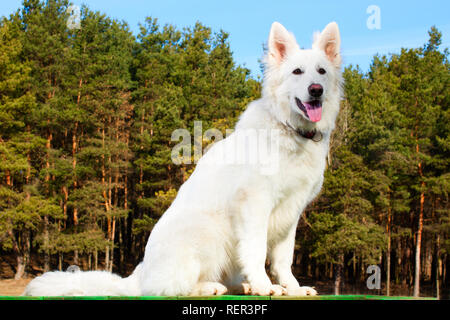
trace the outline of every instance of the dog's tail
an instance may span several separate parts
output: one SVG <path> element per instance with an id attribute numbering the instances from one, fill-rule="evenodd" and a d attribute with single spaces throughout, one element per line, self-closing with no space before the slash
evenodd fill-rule
<path id="1" fill-rule="evenodd" d="M 30 282 L 25 289 L 23 296 L 140 296 L 141 292 L 139 284 L 140 272 L 142 266 L 140 263 L 131 275 L 126 278 L 121 278 L 120 276 L 104 271 L 88 271 L 84 272 L 79 270 L 62 272 L 61 271 L 49 272 L 37 277 Z"/>

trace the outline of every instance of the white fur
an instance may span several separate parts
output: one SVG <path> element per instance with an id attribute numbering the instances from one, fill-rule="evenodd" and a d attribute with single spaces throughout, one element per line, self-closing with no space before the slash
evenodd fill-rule
<path id="1" fill-rule="evenodd" d="M 182 185 L 175 200 L 156 225 L 151 233 L 146 247 L 144 259 L 131 276 L 124 279 L 106 272 L 80 272 L 76 273 L 50 272 L 34 279 L 26 288 L 25 295 L 165 295 L 219 294 L 238 292 L 240 287 L 245 292 L 258 295 L 280 294 L 297 295 L 317 294 L 313 288 L 300 287 L 291 270 L 297 224 L 303 210 L 319 193 L 322 185 L 330 137 L 338 112 L 341 93 L 340 59 L 339 52 L 340 41 L 337 23 L 330 23 L 321 34 L 317 35 L 312 50 L 301 50 L 292 35 L 280 23 L 273 23 L 270 34 L 262 98 L 251 103 L 241 117 L 233 134 L 212 146 L 199 162 L 191 177 Z M 279 130 L 278 168 L 274 174 L 263 174 L 259 163 L 228 163 L 217 160 L 225 154 L 233 156 L 244 129 Z M 308 100 L 308 87 L 313 83 L 320 83 L 324 87 L 322 120 L 315 123 L 309 121 L 295 103 L 295 97 Z M 319 142 L 308 140 L 299 135 L 285 123 L 296 129 L 319 130 L 324 138 Z M 266 257 L 270 260 L 271 270 L 275 283 L 271 282 L 265 270 Z M 296 75 L 291 72 L 297 68 L 302 68 L 304 74 Z M 326 68 L 326 75 L 318 74 L 318 68 Z"/>

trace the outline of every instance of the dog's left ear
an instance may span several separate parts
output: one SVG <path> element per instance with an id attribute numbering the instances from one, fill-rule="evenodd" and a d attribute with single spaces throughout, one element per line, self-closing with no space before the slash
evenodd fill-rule
<path id="1" fill-rule="evenodd" d="M 341 42 L 340 37 L 340 33 L 339 28 L 336 22 L 330 22 L 325 28 L 317 37 L 314 42 L 313 47 L 317 48 L 324 51 L 328 58 L 336 67 L 340 67 L 341 63 L 340 46 Z"/>

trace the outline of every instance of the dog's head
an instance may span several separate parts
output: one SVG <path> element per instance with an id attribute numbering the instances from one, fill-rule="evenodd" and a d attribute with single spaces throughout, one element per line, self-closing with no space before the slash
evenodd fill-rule
<path id="1" fill-rule="evenodd" d="M 339 107 L 341 74 L 340 35 L 338 26 L 335 22 L 328 24 L 321 33 L 316 33 L 312 49 L 302 50 L 297 43 L 293 34 L 289 32 L 278 22 L 272 24 L 268 42 L 268 50 L 266 58 L 266 66 L 263 95 L 270 95 L 276 109 L 274 112 L 281 122 L 288 121 L 299 127 L 304 127 L 324 129 L 332 129 Z"/>

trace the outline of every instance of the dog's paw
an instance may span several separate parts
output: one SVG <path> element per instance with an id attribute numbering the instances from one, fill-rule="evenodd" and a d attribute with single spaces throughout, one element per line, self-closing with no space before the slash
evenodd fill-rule
<path id="1" fill-rule="evenodd" d="M 279 285 L 272 285 L 274 284 L 266 285 L 255 285 L 243 284 L 244 288 L 244 293 L 247 295 L 269 296 L 278 296 L 285 295 L 287 294 L 287 290 L 283 287 Z"/>
<path id="2" fill-rule="evenodd" d="M 242 283 L 242 291 L 244 295 L 251 295 L 251 287 L 249 283 Z"/>
<path id="3" fill-rule="evenodd" d="M 211 296 L 222 295 L 226 293 L 227 292 L 227 288 L 223 285 L 217 282 L 201 282 L 200 284 L 199 282 L 191 293 L 191 295 L 198 296 Z"/>
<path id="4" fill-rule="evenodd" d="M 305 287 L 301 287 L 287 288 L 287 295 L 292 296 L 315 296 L 317 295 L 317 291 L 313 288 L 304 286 Z"/>

